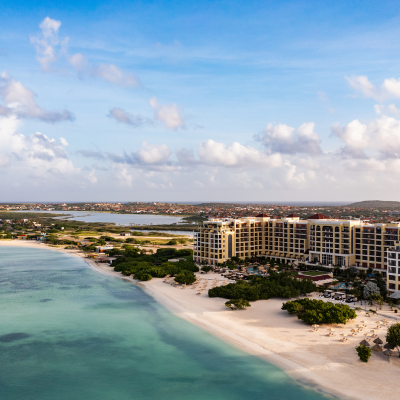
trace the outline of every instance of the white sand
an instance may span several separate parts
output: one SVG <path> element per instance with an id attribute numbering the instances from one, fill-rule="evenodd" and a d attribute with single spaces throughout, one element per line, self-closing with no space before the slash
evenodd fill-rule
<path id="1" fill-rule="evenodd" d="M 231 311 L 224 306 L 225 299 L 209 298 L 205 289 L 200 296 L 195 294 L 199 291 L 188 286 L 184 289 L 164 283 L 162 278 L 139 283 L 153 297 L 177 315 L 199 326 L 213 334 L 250 353 L 266 359 L 284 370 L 299 382 L 317 386 L 321 390 L 345 398 L 383 400 L 398 399 L 400 387 L 400 357 L 391 357 L 389 362 L 387 357 L 380 353 L 373 352 L 368 364 L 359 361 L 355 348 L 376 325 L 376 321 L 383 320 L 382 316 L 365 317 L 365 313 L 361 312 L 358 318 L 344 326 L 335 327 L 335 337 L 326 337 L 328 326 L 321 326 L 318 332 L 311 332 L 311 328 L 281 309 L 282 301 L 277 299 L 253 302 L 251 307 L 242 311 Z M 132 278 L 125 277 L 105 264 L 100 264 L 84 259 L 90 265 L 101 273 L 135 282 Z M 362 320 L 369 326 L 356 337 L 348 337 L 348 343 L 340 343 L 341 333 L 349 334 L 351 329 Z M 0 245 L 50 248 L 46 245 L 22 241 L 3 241 Z M 208 282 L 209 289 L 214 279 L 222 280 L 221 275 L 210 273 L 205 275 L 199 275 L 204 282 Z M 386 328 L 380 328 L 379 337 L 385 342 Z M 77 251 L 61 249 L 69 253 L 82 256 Z"/>

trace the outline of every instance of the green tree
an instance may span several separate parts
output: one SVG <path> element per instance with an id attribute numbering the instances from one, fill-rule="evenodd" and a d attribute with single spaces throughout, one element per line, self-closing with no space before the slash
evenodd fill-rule
<path id="1" fill-rule="evenodd" d="M 225 303 L 225 306 L 233 310 L 241 310 L 251 306 L 249 302 L 247 300 L 241 299 L 238 299 L 234 300 L 230 300 Z"/>
<path id="2" fill-rule="evenodd" d="M 363 293 L 364 299 L 368 300 L 372 297 L 370 296 L 378 295 L 380 294 L 380 290 L 376 283 L 372 282 L 368 282 L 364 287 Z"/>
<path id="3" fill-rule="evenodd" d="M 398 348 L 396 349 L 400 350 L 400 323 L 396 323 L 389 327 L 386 336 L 386 340 L 389 345 L 391 349 Z M 399 355 L 400 357 L 400 352 Z"/>
<path id="4" fill-rule="evenodd" d="M 370 347 L 363 345 L 361 345 L 355 348 L 361 361 L 363 362 L 367 362 L 371 355 L 371 351 Z"/>
<path id="5" fill-rule="evenodd" d="M 354 310 L 347 305 L 343 304 L 334 304 L 330 302 L 325 302 L 321 300 L 310 299 L 306 298 L 287 302 L 282 304 L 282 310 L 287 310 L 289 313 L 296 314 L 298 318 L 310 325 L 314 324 L 331 323 L 338 323 L 345 324 L 349 319 L 353 319 L 357 316 Z"/>
<path id="6" fill-rule="evenodd" d="M 201 270 L 207 273 L 212 270 L 212 267 L 208 265 L 205 265 L 201 267 Z"/>

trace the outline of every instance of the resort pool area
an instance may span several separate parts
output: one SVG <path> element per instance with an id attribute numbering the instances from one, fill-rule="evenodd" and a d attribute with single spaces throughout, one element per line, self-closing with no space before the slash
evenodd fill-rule
<path id="1" fill-rule="evenodd" d="M 346 284 L 342 282 L 340 283 L 339 284 L 335 286 L 330 288 L 331 289 L 352 289 L 352 285 L 346 286 Z"/>

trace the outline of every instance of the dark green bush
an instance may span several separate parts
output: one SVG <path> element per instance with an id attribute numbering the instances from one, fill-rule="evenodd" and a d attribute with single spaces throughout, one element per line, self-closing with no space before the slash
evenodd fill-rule
<path id="1" fill-rule="evenodd" d="M 249 282 L 245 281 L 239 281 L 227 285 L 209 289 L 209 297 L 218 297 L 230 299 L 244 299 L 250 301 L 255 301 L 261 299 L 267 299 L 275 297 L 286 298 L 296 297 L 301 294 L 304 294 L 316 291 L 316 286 L 312 281 L 307 279 L 301 280 L 294 279 L 289 273 L 281 273 L 271 272 L 269 277 L 253 276 Z"/>
<path id="2" fill-rule="evenodd" d="M 247 300 L 242 299 L 238 299 L 234 300 L 226 301 L 225 306 L 234 310 L 238 309 L 241 310 L 251 306 L 249 302 Z"/>
<path id="3" fill-rule="evenodd" d="M 367 362 L 371 355 L 371 351 L 370 347 L 363 345 L 361 345 L 355 348 L 361 361 L 363 362 Z"/>
<path id="4" fill-rule="evenodd" d="M 191 284 L 195 282 L 196 281 L 196 277 L 192 271 L 191 271 L 184 270 L 177 274 L 176 278 L 175 276 L 175 281 L 182 284 Z"/>
<path id="5" fill-rule="evenodd" d="M 286 310 L 292 314 L 296 314 L 299 318 L 309 325 L 327 323 L 327 324 L 338 323 L 346 324 L 347 320 L 356 318 L 356 312 L 347 305 L 341 304 L 334 304 L 330 302 L 325 302 L 321 300 L 310 299 L 306 298 L 287 302 L 282 305 L 282 310 Z"/>
<path id="6" fill-rule="evenodd" d="M 185 257 L 189 258 L 192 254 L 192 250 L 177 250 L 172 248 L 162 249 L 158 249 L 156 254 L 141 254 L 140 249 L 132 245 L 124 244 L 122 249 L 114 249 L 109 251 L 108 255 L 119 256 L 113 263 L 114 270 L 128 276 L 132 274 L 135 276 L 135 279 L 148 280 L 149 276 L 161 278 L 167 275 L 176 275 L 183 271 L 193 272 L 198 272 L 199 268 L 194 264 L 193 260 L 184 259 L 177 262 L 168 262 L 167 260 L 172 258 Z M 142 276 L 147 279 L 141 279 Z"/>

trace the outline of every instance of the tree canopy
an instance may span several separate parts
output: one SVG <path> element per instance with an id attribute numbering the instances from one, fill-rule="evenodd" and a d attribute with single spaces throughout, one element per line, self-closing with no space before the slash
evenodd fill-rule
<path id="1" fill-rule="evenodd" d="M 291 314 L 296 314 L 298 318 L 302 320 L 309 325 L 327 323 L 327 324 L 338 323 L 346 324 L 347 320 L 356 318 L 356 312 L 347 305 L 341 304 L 334 304 L 331 302 L 325 302 L 321 300 L 310 299 L 306 298 L 287 302 L 282 305 L 282 310 L 286 310 Z"/>
<path id="2" fill-rule="evenodd" d="M 294 279 L 289 273 L 281 273 L 271 272 L 268 277 L 252 276 L 250 281 L 239 281 L 223 286 L 213 288 L 209 290 L 209 297 L 218 297 L 230 299 L 244 299 L 250 301 L 255 301 L 261 299 L 269 299 L 274 297 L 287 298 L 296 297 L 301 294 L 311 293 L 316 290 L 316 286 L 312 281 L 307 279 L 301 280 Z"/>
<path id="3" fill-rule="evenodd" d="M 193 272 L 199 272 L 198 268 L 191 259 L 182 259 L 177 262 L 168 262 L 168 259 L 185 257 L 189 258 L 192 254 L 192 250 L 189 249 L 177 250 L 173 248 L 162 249 L 158 249 L 155 254 L 142 254 L 140 250 L 136 247 L 128 245 L 124 245 L 122 250 L 118 249 L 109 250 L 109 255 L 119 256 L 113 261 L 114 270 L 122 273 L 127 276 L 133 275 L 135 279 L 146 281 L 153 277 L 157 277 L 161 278 L 167 275 L 176 275 L 186 271 L 192 274 L 187 274 L 185 280 L 187 284 L 192 280 Z"/>
<path id="4" fill-rule="evenodd" d="M 400 350 L 400 323 L 396 323 L 389 327 L 388 328 L 387 334 L 386 336 L 386 340 L 389 345 L 391 349 L 398 348 L 396 349 Z"/>
<path id="5" fill-rule="evenodd" d="M 380 294 L 380 290 L 376 283 L 372 282 L 368 282 L 364 287 L 363 294 L 365 299 L 369 299 L 374 295 L 378 295 Z"/>

